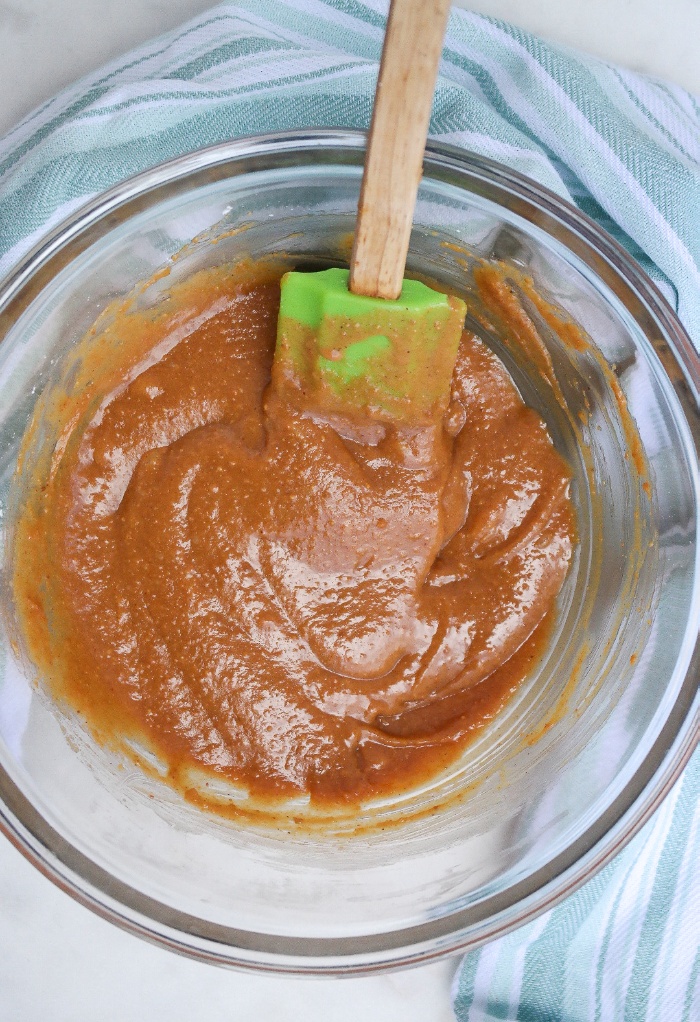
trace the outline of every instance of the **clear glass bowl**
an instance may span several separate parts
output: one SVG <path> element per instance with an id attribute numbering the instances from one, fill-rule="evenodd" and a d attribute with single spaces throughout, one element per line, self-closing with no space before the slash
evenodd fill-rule
<path id="1" fill-rule="evenodd" d="M 402 798 L 309 825 L 271 828 L 245 826 L 197 811 L 164 785 L 96 746 L 67 710 L 52 705 L 19 653 L 9 577 L 12 520 L 22 500 L 22 479 L 13 478 L 18 449 L 38 393 L 61 375 L 63 358 L 108 304 L 169 263 L 171 275 L 154 281 L 141 300 L 157 301 L 172 282 L 199 266 L 278 252 L 294 264 L 321 264 L 346 259 L 360 184 L 364 137 L 350 132 L 314 131 L 236 141 L 189 155 L 135 177 L 95 200 L 48 236 L 18 267 L 0 292 L 0 521 L 3 531 L 2 592 L 4 631 L 0 639 L 0 826 L 42 871 L 79 900 L 126 928 L 185 953 L 217 963 L 296 973 L 352 973 L 414 963 L 479 944 L 521 924 L 571 892 L 623 846 L 655 809 L 680 772 L 698 739 L 698 411 L 699 363 L 690 341 L 655 287 L 621 248 L 587 218 L 539 186 L 499 165 L 450 147 L 429 147 L 416 214 L 408 268 L 467 296 L 472 326 L 504 359 L 527 401 L 540 411 L 572 468 L 580 541 L 576 559 L 559 600 L 557 623 L 545 658 L 517 696 L 446 774 Z M 566 416 L 518 348 L 489 327 L 471 274 L 477 259 L 503 259 L 533 279 L 536 288 L 584 329 L 595 349 L 565 343 L 531 304 L 528 309 L 548 349 L 570 412 Z"/>

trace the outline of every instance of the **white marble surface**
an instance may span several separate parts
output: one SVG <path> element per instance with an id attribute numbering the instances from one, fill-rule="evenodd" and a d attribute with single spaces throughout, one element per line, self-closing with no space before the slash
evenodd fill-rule
<path id="1" fill-rule="evenodd" d="M 449 1022 L 454 1019 L 449 1000 L 449 986 L 458 961 L 450 960 L 414 970 L 379 977 L 332 980 L 279 978 L 227 971 L 179 957 L 121 931 L 74 902 L 31 867 L 7 841 L 0 838 L 0 1021 L 7 1022 L 285 1022 L 292 1020 L 303 1022 Z"/>
<path id="2" fill-rule="evenodd" d="M 455 960 L 388 976 L 348 980 L 293 980 L 227 972 L 180 958 L 119 931 L 75 903 L 32 868 L 9 843 L 0 837 L 0 1022 L 225 1022 L 287 1022 L 348 1022 L 359 1019 L 375 1022 L 447 1022 L 452 1018 L 448 989 L 457 964 Z M 130 47 L 172 27 L 210 5 L 209 0 L 0 0 L 0 134 L 63 86 Z M 695 0 L 588 0 L 584 4 L 547 0 L 460 0 L 461 5 L 514 21 L 541 34 L 647 72 L 659 74 L 700 93 L 700 64 L 694 57 L 700 30 L 700 4 Z"/>

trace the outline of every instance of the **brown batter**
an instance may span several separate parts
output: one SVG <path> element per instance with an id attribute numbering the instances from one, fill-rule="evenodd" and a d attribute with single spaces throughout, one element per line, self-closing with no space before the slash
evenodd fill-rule
<path id="1" fill-rule="evenodd" d="M 319 803 L 351 802 L 409 787 L 448 764 L 513 693 L 543 645 L 547 621 L 571 558 L 574 530 L 567 469 L 537 414 L 524 406 L 502 364 L 480 341 L 465 332 L 454 376 L 451 406 L 441 426 L 363 431 L 296 410 L 284 401 L 271 376 L 279 290 L 277 278 L 242 269 L 204 271 L 175 288 L 159 311 L 124 310 L 96 336 L 86 340 L 68 375 L 71 384 L 44 395 L 25 445 L 24 468 L 32 471 L 31 492 L 15 532 L 15 588 L 30 655 L 56 694 L 78 710 L 101 740 L 115 744 L 135 738 L 157 753 L 172 783 L 188 794 L 194 767 L 218 775 L 262 798 L 307 792 Z M 57 441 L 49 462 L 41 457 L 48 423 Z"/>

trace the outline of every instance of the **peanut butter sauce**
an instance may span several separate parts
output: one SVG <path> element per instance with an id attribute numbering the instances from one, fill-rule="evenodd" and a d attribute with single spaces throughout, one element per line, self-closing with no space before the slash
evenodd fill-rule
<path id="1" fill-rule="evenodd" d="M 272 368 L 280 284 L 267 273 L 231 268 L 203 271 L 172 289 L 168 301 L 154 310 L 124 309 L 80 345 L 66 385 L 42 396 L 25 444 L 24 466 L 33 475 L 15 537 L 15 590 L 28 652 L 53 693 L 80 713 L 99 740 L 118 747 L 135 740 L 155 752 L 172 784 L 191 797 L 193 771 L 224 779 L 261 799 L 306 793 L 321 804 L 351 803 L 409 788 L 449 764 L 513 694 L 543 648 L 552 611 L 571 558 L 575 532 L 567 469 L 536 412 L 525 407 L 501 362 L 474 335 L 463 334 L 447 414 L 439 425 L 367 428 L 289 404 Z"/>

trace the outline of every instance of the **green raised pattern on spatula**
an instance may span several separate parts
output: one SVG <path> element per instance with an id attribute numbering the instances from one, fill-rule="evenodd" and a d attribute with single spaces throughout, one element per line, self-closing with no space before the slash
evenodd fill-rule
<path id="1" fill-rule="evenodd" d="M 275 363 L 275 377 L 299 403 L 322 412 L 367 416 L 389 422 L 423 421 L 443 413 L 449 400 L 450 384 L 466 308 L 462 301 L 435 291 L 419 281 L 405 279 L 400 297 L 395 301 L 356 295 L 348 290 L 348 270 L 333 268 L 315 273 L 288 273 L 283 277 Z"/>

